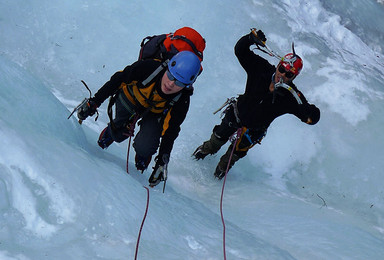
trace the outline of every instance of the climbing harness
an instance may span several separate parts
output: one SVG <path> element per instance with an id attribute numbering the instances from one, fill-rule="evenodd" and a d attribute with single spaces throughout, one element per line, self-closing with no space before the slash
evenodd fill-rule
<path id="1" fill-rule="evenodd" d="M 252 129 L 251 132 L 249 128 L 243 126 L 240 135 L 236 144 L 236 151 L 239 152 L 245 152 L 252 148 L 253 146 L 257 144 L 261 144 L 261 142 L 266 135 L 267 133 L 267 129 L 265 128 Z"/>

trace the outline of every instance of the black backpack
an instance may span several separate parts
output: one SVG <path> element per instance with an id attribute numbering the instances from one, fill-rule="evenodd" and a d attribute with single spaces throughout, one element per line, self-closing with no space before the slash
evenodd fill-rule
<path id="1" fill-rule="evenodd" d="M 143 60 L 151 58 L 152 59 L 156 59 L 165 60 L 172 57 L 172 56 L 177 53 L 172 54 L 168 54 L 167 50 L 163 44 L 163 43 L 167 36 L 166 34 L 162 34 L 160 35 L 148 36 L 143 39 L 140 45 L 141 47 L 138 60 Z"/>

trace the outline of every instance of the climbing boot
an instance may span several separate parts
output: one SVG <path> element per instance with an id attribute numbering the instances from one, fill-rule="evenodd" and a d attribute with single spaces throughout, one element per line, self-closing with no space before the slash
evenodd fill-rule
<path id="1" fill-rule="evenodd" d="M 108 125 L 101 133 L 98 140 L 98 145 L 103 149 L 105 149 L 111 145 L 114 141 L 110 133 L 110 129 Z"/>
<path id="2" fill-rule="evenodd" d="M 141 171 L 142 174 L 147 168 L 151 160 L 152 156 L 146 158 L 139 156 L 136 153 L 135 160 L 135 165 L 138 171 Z"/>
<path id="3" fill-rule="evenodd" d="M 218 164 L 214 173 L 214 176 L 220 180 L 221 179 L 225 176 L 226 170 L 226 168 L 223 169 L 219 167 L 221 166 Z"/>
<path id="4" fill-rule="evenodd" d="M 192 156 L 193 157 L 197 160 L 203 159 L 209 154 L 215 154 L 221 147 L 221 146 L 225 144 L 227 140 L 224 140 L 224 141 L 220 139 L 213 133 L 208 141 L 206 141 L 196 149 Z"/>
<path id="5" fill-rule="evenodd" d="M 219 179 L 222 179 L 225 175 L 225 173 L 227 168 L 227 166 L 229 171 L 232 167 L 238 160 L 246 155 L 246 153 L 243 154 L 242 153 L 240 157 L 235 151 L 233 154 L 232 153 L 233 145 L 230 145 L 228 149 L 225 154 L 221 157 L 219 162 L 216 168 L 214 175 L 216 177 Z M 229 166 L 229 168 L 228 165 L 229 159 L 230 161 L 231 153 L 232 155 L 232 157 Z"/>

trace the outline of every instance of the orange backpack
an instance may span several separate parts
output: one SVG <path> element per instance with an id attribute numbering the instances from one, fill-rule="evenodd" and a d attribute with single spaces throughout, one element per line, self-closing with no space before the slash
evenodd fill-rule
<path id="1" fill-rule="evenodd" d="M 185 51 L 185 50 L 193 52 L 198 56 L 201 61 L 203 60 L 203 52 L 205 48 L 205 39 L 195 30 L 189 27 L 184 27 L 177 30 L 173 33 L 151 36 L 144 38 L 141 43 L 141 48 L 139 56 L 139 60 L 148 59 L 159 59 L 164 60 L 169 59 L 173 56 L 180 51 Z"/>

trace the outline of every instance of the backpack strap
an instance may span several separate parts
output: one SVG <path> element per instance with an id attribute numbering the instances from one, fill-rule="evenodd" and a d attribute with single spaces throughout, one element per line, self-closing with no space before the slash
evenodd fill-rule
<path id="1" fill-rule="evenodd" d="M 179 99 L 181 97 L 182 93 L 181 92 L 176 96 L 168 103 L 170 107 L 171 106 L 172 107 Z"/>
<path id="2" fill-rule="evenodd" d="M 115 130 L 116 128 L 115 123 L 113 121 L 113 112 L 112 108 L 116 101 L 118 95 L 118 91 L 116 91 L 109 99 L 108 107 L 107 108 L 107 112 L 110 122 L 110 123 L 112 130 Z"/>
<path id="3" fill-rule="evenodd" d="M 163 62 L 160 66 L 156 68 L 156 70 L 151 73 L 146 79 L 141 82 L 143 86 L 144 86 L 151 82 L 163 69 L 167 67 L 169 61 L 167 58 L 167 60 Z M 118 90 L 110 97 L 108 105 L 107 113 L 110 120 L 111 127 L 114 129 L 115 127 L 115 125 L 112 118 L 113 117 L 112 113 L 113 114 L 112 108 L 116 101 L 118 95 L 118 91 L 120 90 Z M 181 95 L 181 93 L 178 95 L 169 102 L 170 106 L 172 106 L 177 102 Z"/>
<path id="4" fill-rule="evenodd" d="M 142 82 L 143 86 L 147 85 L 150 81 L 151 81 L 165 68 L 166 68 L 169 61 L 168 59 L 162 63 L 155 71 L 148 76 L 148 78 L 143 81 Z"/>
<path id="5" fill-rule="evenodd" d="M 146 80 L 142 81 L 142 83 L 144 86 L 153 80 L 153 78 L 157 76 L 162 70 L 168 66 L 169 60 L 168 58 L 167 60 L 162 63 Z M 174 97 L 171 101 L 169 101 L 168 105 L 171 107 L 178 101 L 182 94 L 181 91 L 179 94 Z"/>
<path id="6" fill-rule="evenodd" d="M 203 53 L 198 50 L 193 42 L 189 39 L 183 35 L 170 35 L 171 39 L 179 39 L 184 41 L 189 44 L 191 48 L 192 48 L 195 54 L 202 60 L 203 60 Z"/>

